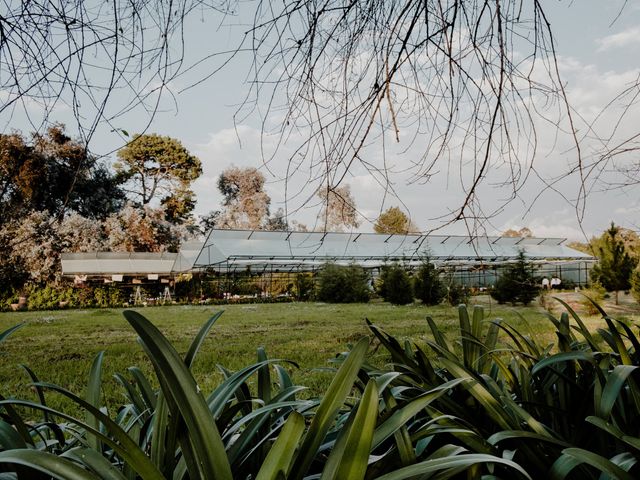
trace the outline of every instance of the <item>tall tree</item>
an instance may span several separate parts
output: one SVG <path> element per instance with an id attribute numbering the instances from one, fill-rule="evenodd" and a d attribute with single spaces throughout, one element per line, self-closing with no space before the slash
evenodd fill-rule
<path id="1" fill-rule="evenodd" d="M 626 290 L 631 287 L 630 280 L 632 272 L 638 261 L 631 257 L 620 234 L 620 229 L 612 222 L 610 228 L 604 232 L 600 238 L 592 242 L 594 253 L 598 259 L 598 263 L 592 268 L 591 275 L 592 280 L 599 282 L 608 292 L 615 292 L 615 302 L 617 306 L 619 300 L 618 293 L 621 290 Z"/>
<path id="2" fill-rule="evenodd" d="M 404 212 L 397 207 L 391 207 L 380 214 L 373 227 L 376 233 L 397 234 L 417 233 L 419 231 L 417 227 Z"/>
<path id="3" fill-rule="evenodd" d="M 269 216 L 270 196 L 264 191 L 265 179 L 263 174 L 255 168 L 249 167 L 245 168 L 231 167 L 223 171 L 218 180 L 218 187 L 223 196 L 222 202 L 224 209 L 216 220 L 216 226 L 223 228 L 261 230 L 268 221 Z"/>
<path id="4" fill-rule="evenodd" d="M 133 140 L 118 152 L 119 161 L 114 164 L 117 174 L 123 183 L 123 187 L 135 205 L 141 206 L 150 205 L 155 202 L 162 204 L 166 207 L 165 211 L 168 220 L 174 223 L 179 223 L 187 219 L 195 206 L 194 194 L 190 187 L 192 183 L 202 174 L 201 160 L 194 156 L 177 140 L 170 137 L 153 134 L 135 135 Z"/>
<path id="5" fill-rule="evenodd" d="M 317 223 L 320 230 L 340 232 L 358 227 L 359 225 L 355 203 L 351 193 L 349 184 L 333 188 L 319 190 L 317 195 L 322 201 L 324 205 L 319 214 Z"/>

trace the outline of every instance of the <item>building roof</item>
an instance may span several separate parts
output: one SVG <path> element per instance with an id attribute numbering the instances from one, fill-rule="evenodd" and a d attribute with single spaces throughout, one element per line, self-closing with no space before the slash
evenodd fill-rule
<path id="1" fill-rule="evenodd" d="M 219 230 L 213 229 L 209 234 L 193 265 L 194 268 L 208 268 L 220 271 L 240 271 L 249 268 L 253 271 L 268 270 L 288 271 L 309 270 L 329 261 L 343 264 L 356 263 L 366 267 L 377 267 L 389 262 L 397 261 L 417 265 L 426 257 L 436 264 L 455 265 L 487 265 L 513 262 L 522 250 L 528 259 L 535 262 L 564 261 L 594 261 L 593 257 L 563 245 L 566 239 L 556 238 L 481 236 L 476 237 L 445 235 L 396 235 L 365 233 L 304 232 L 229 230 Z"/>

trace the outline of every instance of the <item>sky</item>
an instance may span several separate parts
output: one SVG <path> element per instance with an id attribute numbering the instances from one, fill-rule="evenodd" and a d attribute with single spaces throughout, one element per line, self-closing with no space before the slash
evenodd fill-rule
<path id="1" fill-rule="evenodd" d="M 249 53 L 240 53 L 223 69 L 196 86 L 184 89 L 220 63 L 222 57 L 206 62 L 170 84 L 171 94 L 164 97 L 148 131 L 177 138 L 202 161 L 203 175 L 193 185 L 197 196 L 196 214 L 201 215 L 219 208 L 221 197 L 216 188 L 217 177 L 230 165 L 258 167 L 265 174 L 273 211 L 285 206 L 290 218 L 312 226 L 319 208 L 306 187 L 308 180 L 303 171 L 289 180 L 287 192 L 290 198 L 285 203 L 285 182 L 287 161 L 301 139 L 294 134 L 283 145 L 275 135 L 261 135 L 261 116 L 255 112 L 238 116 L 238 109 L 250 87 L 247 81 L 251 58 Z M 616 123 L 623 112 L 620 104 L 611 101 L 640 76 L 640 5 L 617 0 L 606 2 L 591 0 L 564 2 L 545 0 L 543 4 L 556 40 L 558 65 L 574 115 L 582 152 L 586 160 L 595 158 L 603 150 L 602 137 L 625 138 L 640 130 L 640 108 L 634 105 L 626 111 L 621 124 Z M 494 234 L 510 228 L 529 227 L 536 236 L 564 237 L 581 241 L 604 230 L 612 221 L 627 228 L 640 229 L 640 190 L 635 186 L 620 188 L 587 181 L 588 191 L 583 216 L 573 201 L 578 193 L 579 177 L 563 175 L 577 156 L 570 136 L 551 123 L 537 118 L 538 146 L 534 161 L 536 174 L 531 174 L 516 198 L 505 204 L 510 191 L 497 185 L 506 173 L 498 168 L 480 192 L 483 212 L 496 212 L 482 226 L 487 233 Z M 361 231 L 372 231 L 373 222 L 382 210 L 399 204 L 423 232 L 439 229 L 439 233 L 458 234 L 467 232 L 464 222 L 443 226 L 442 215 L 449 213 L 461 201 L 460 176 L 447 171 L 446 162 L 432 181 L 410 184 L 408 175 L 395 174 L 392 179 L 397 198 L 387 194 L 370 172 L 359 166 L 354 167 L 345 180 L 349 184 L 361 217 Z M 224 51 L 235 47 L 247 25 L 249 2 L 237 14 L 223 18 L 213 12 L 198 14 L 188 23 L 186 59 L 200 58 L 212 51 Z M 92 141 L 93 151 L 108 153 L 117 149 L 125 139 L 113 127 L 133 133 L 145 129 L 147 117 L 140 109 L 118 118 L 116 125 L 100 125 Z M 372 142 L 365 151 L 372 161 L 384 161 L 400 172 L 421 153 L 419 141 L 410 144 L 411 132 L 401 130 L 398 144 L 387 145 L 384 160 L 380 143 Z M 0 123 L 5 131 L 13 129 L 29 131 L 23 112 L 15 111 L 11 117 L 0 115 Z M 66 123 L 73 134 L 70 108 L 60 105 L 51 117 Z M 546 188 L 537 176 L 558 179 L 551 189 Z M 632 154 L 619 158 L 624 165 L 637 163 Z M 276 112 L 266 119 L 274 127 L 280 120 Z M 266 167 L 262 161 L 265 154 L 273 157 Z M 617 177 L 603 171 L 604 176 L 617 181 Z M 291 195 L 298 189 L 303 192 L 298 198 Z M 116 157 L 112 153 L 104 158 L 111 162 Z M 264 99 L 259 99 L 257 107 L 262 108 Z"/>

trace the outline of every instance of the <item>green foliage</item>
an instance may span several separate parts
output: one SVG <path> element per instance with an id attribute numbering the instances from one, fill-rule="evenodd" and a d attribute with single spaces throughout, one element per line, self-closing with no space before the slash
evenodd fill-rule
<path id="1" fill-rule="evenodd" d="M 540 289 L 539 285 L 534 276 L 531 263 L 527 260 L 522 250 L 519 254 L 516 262 L 507 266 L 502 272 L 496 283 L 490 292 L 491 296 L 499 303 L 506 303 L 508 302 L 513 304 L 520 303 L 527 305 L 536 297 Z"/>
<path id="2" fill-rule="evenodd" d="M 119 179 L 124 183 L 137 205 L 146 205 L 158 199 L 165 209 L 167 219 L 173 223 L 180 223 L 189 217 L 195 206 L 194 195 L 190 188 L 192 182 L 196 180 L 202 173 L 202 167 L 199 159 L 189 153 L 187 149 L 177 140 L 170 137 L 154 134 L 134 135 L 132 141 L 118 152 L 118 162 L 114 164 Z"/>
<path id="3" fill-rule="evenodd" d="M 636 301 L 640 303 L 640 269 L 635 269 L 632 274 L 630 279 L 631 287 L 631 292 Z"/>
<path id="4" fill-rule="evenodd" d="M 335 303 L 343 303 L 366 302 L 370 299 L 370 278 L 368 273 L 361 267 L 356 265 L 342 266 L 330 263 L 326 263 L 319 272 L 317 278 L 317 285 L 316 298 L 321 301 Z"/>
<path id="5" fill-rule="evenodd" d="M 457 306 L 461 304 L 465 304 L 468 302 L 470 295 L 469 289 L 465 286 L 457 282 L 451 277 L 446 280 L 446 289 L 447 289 L 445 297 L 446 301 L 452 306 Z"/>
<path id="6" fill-rule="evenodd" d="M 416 272 L 414 279 L 414 289 L 415 297 L 422 301 L 426 305 L 437 305 L 442 301 L 446 294 L 446 287 L 440 278 L 440 273 L 432 263 L 426 258 Z"/>
<path id="7" fill-rule="evenodd" d="M 598 263 L 593 266 L 591 273 L 591 279 L 600 284 L 609 292 L 616 292 L 616 304 L 618 300 L 617 292 L 621 290 L 628 290 L 631 286 L 630 280 L 632 272 L 637 264 L 637 260 L 630 255 L 626 248 L 623 240 L 620 236 L 620 229 L 612 223 L 610 228 L 598 239 L 592 243 L 594 253 L 598 259 Z"/>
<path id="8" fill-rule="evenodd" d="M 397 207 L 391 207 L 380 214 L 373 227 L 376 233 L 395 234 L 406 234 L 414 232 L 418 230 L 405 213 Z"/>
<path id="9" fill-rule="evenodd" d="M 315 283 L 312 274 L 306 273 L 299 273 L 296 275 L 295 288 L 295 296 L 298 301 L 306 301 L 312 299 Z"/>
<path id="10" fill-rule="evenodd" d="M 413 288 L 412 281 L 405 268 L 397 264 L 383 266 L 381 272 L 379 286 L 379 292 L 384 300 L 396 305 L 405 305 L 414 301 Z"/>
<path id="11" fill-rule="evenodd" d="M 124 312 L 158 378 L 153 380 L 135 366 L 115 376 L 127 402 L 115 409 L 103 401 L 103 354 L 98 352 L 89 370 L 84 395 L 77 395 L 60 386 L 40 381 L 34 372 L 27 369 L 36 393 L 36 400 L 0 399 L 0 472 L 31 479 L 37 471 L 56 478 L 227 479 L 369 479 L 438 478 L 589 479 L 610 478 L 629 480 L 640 476 L 640 387 L 637 376 L 640 365 L 640 338 L 623 322 L 617 322 L 594 304 L 603 317 L 603 326 L 596 337 L 568 305 L 563 304 L 567 311 L 558 318 L 546 315 L 558 340 L 553 349 L 498 319 L 487 321 L 482 308 L 458 307 L 458 337 L 452 343 L 432 318 L 427 316 L 428 338 L 417 343 L 402 342 L 368 321 L 368 326 L 388 360 L 382 369 L 367 360 L 369 338 L 359 338 L 350 350 L 336 357 L 333 379 L 321 398 L 301 398 L 302 387 L 293 383 L 286 361 L 268 358 L 264 348 L 258 348 L 256 362 L 232 372 L 222 367 L 224 379 L 208 394 L 202 392 L 191 371 L 205 339 L 222 314 L 216 312 L 197 332 L 182 356 L 153 324 L 137 312 Z M 52 395 L 62 395 L 84 410 L 80 417 L 47 405 Z M 7 338 L 18 326 L 0 333 L 0 345 Z M 23 416 L 29 410 L 39 417 L 27 422 Z"/>

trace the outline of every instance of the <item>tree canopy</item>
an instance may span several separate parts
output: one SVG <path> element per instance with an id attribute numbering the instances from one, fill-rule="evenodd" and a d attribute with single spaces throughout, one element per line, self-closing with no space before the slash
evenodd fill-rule
<path id="1" fill-rule="evenodd" d="M 103 218 L 120 208 L 124 202 L 124 196 L 118 185 L 117 181 L 107 168 L 88 153 L 86 147 L 68 136 L 63 125 L 56 125 L 49 128 L 45 135 L 35 133 L 28 139 L 17 133 L 6 135 L 0 134 L 0 208 L 3 213 L 0 217 L 0 225 L 14 218 L 26 215 L 31 211 L 45 211 L 55 217 L 62 218 L 67 211 L 74 211 L 91 218 Z"/>
<path id="2" fill-rule="evenodd" d="M 376 233 L 399 234 L 417 233 L 419 230 L 411 221 L 409 217 L 398 207 L 391 207 L 380 214 L 373 227 Z"/>
<path id="3" fill-rule="evenodd" d="M 359 227 L 360 223 L 357 217 L 357 211 L 355 205 L 355 201 L 351 193 L 350 186 L 346 184 L 341 186 L 333 188 L 325 188 L 318 190 L 317 194 L 324 204 L 318 216 L 317 223 L 317 229 L 324 231 L 333 231 L 340 232 Z"/>
<path id="4" fill-rule="evenodd" d="M 153 134 L 135 135 L 130 143 L 118 151 L 118 161 L 113 166 L 123 184 L 123 188 L 136 205 L 145 206 L 156 202 L 165 206 L 167 218 L 172 221 L 177 222 L 185 220 L 191 213 L 195 205 L 194 194 L 190 187 L 192 183 L 201 175 L 202 171 L 200 160 L 194 156 L 177 140 L 170 137 Z"/>

